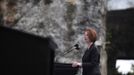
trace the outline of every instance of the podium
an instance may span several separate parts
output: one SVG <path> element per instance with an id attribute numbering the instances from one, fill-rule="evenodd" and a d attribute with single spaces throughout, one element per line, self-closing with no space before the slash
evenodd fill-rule
<path id="1" fill-rule="evenodd" d="M 72 64 L 60 63 L 54 63 L 54 69 L 53 67 L 54 71 L 53 73 L 55 73 L 52 75 L 75 75 L 77 73 L 78 69 L 78 67 L 74 68 L 73 69 Z"/>
<path id="2" fill-rule="evenodd" d="M 45 37 L 45 38 L 30 34 L 17 30 L 0 26 L 0 43 L 1 43 L 0 47 L 0 51 L 1 55 L 0 54 L 1 65 L 0 63 L 1 67 L 0 66 L 1 71 L 0 74 L 5 75 L 75 75 L 77 72 L 78 68 L 74 68 L 70 65 L 72 64 L 58 63 L 54 63 L 54 51 L 56 48 L 56 43 L 54 43 L 54 41 L 48 37 Z"/>
<path id="3" fill-rule="evenodd" d="M 1 43 L 0 47 L 0 51 L 1 55 L 0 54 L 1 68 L 0 66 L 1 71 L 0 74 L 3 75 L 52 75 L 53 64 L 54 52 L 54 43 L 50 38 L 46 37 L 45 38 L 30 34 L 13 29 L 0 26 L 0 43 Z"/>

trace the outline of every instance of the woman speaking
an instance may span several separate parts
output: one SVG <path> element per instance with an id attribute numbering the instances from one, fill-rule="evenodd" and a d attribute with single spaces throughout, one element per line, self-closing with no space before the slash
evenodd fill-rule
<path id="1" fill-rule="evenodd" d="M 72 67 L 79 67 L 83 68 L 83 70 L 82 75 L 101 75 L 100 70 L 99 63 L 100 65 L 100 52 L 97 48 L 94 43 L 95 43 L 97 36 L 96 31 L 94 30 L 95 29 L 89 28 L 85 30 L 84 35 L 85 40 L 88 46 L 82 58 L 82 63 L 75 61 L 72 63 Z"/>

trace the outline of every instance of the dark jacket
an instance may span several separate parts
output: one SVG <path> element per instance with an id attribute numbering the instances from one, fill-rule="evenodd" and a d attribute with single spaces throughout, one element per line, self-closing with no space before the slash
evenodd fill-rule
<path id="1" fill-rule="evenodd" d="M 100 62 L 100 52 L 94 44 L 92 44 L 90 48 L 86 50 L 84 55 L 83 56 L 82 61 L 83 73 L 81 74 L 86 75 L 101 75 L 100 72 L 99 64 Z"/>

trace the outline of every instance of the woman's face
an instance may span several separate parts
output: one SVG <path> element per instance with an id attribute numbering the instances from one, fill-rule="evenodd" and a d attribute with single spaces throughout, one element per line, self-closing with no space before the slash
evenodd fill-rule
<path id="1" fill-rule="evenodd" d="M 84 35 L 85 41 L 89 44 L 91 42 L 88 36 L 88 32 L 85 32 Z"/>

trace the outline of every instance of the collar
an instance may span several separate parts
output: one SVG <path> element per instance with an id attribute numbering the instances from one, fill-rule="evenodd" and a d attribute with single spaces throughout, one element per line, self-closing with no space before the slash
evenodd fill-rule
<path id="1" fill-rule="evenodd" d="M 92 42 L 88 45 L 88 49 L 90 49 L 90 48 L 93 44 L 93 42 Z"/>

